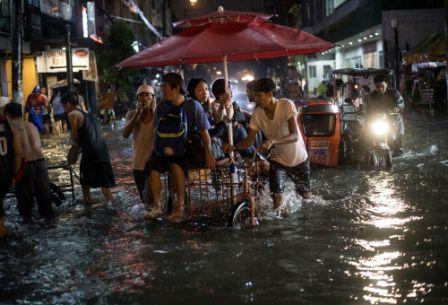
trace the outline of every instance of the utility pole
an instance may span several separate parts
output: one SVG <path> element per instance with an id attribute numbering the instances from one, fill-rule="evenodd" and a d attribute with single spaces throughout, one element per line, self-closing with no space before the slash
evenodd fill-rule
<path id="1" fill-rule="evenodd" d="M 393 28 L 394 34 L 394 64 L 395 84 L 395 89 L 399 91 L 400 77 L 400 60 L 399 51 L 398 30 L 398 20 L 395 16 L 395 18 L 391 20 L 391 27 Z"/>
<path id="2" fill-rule="evenodd" d="M 448 59 L 448 0 L 445 0 L 445 31 L 446 45 L 447 53 L 446 55 Z M 445 107 L 447 114 L 448 112 L 448 63 L 446 63 L 445 72 L 445 76 L 446 92 Z"/>
<path id="3" fill-rule="evenodd" d="M 68 92 L 74 92 L 73 83 L 73 69 L 72 58 L 71 37 L 71 30 L 69 22 L 67 22 L 66 25 L 66 62 L 67 78 L 67 82 Z"/>
<path id="4" fill-rule="evenodd" d="M 12 50 L 12 91 L 13 101 L 22 104 L 23 100 L 22 72 L 23 68 L 23 38 L 24 30 L 23 32 L 24 20 L 24 0 L 17 0 L 13 1 L 10 1 L 11 7 L 11 24 Z"/>

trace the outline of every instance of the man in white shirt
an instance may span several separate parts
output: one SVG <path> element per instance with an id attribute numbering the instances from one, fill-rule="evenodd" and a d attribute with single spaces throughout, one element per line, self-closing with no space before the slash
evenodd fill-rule
<path id="1" fill-rule="evenodd" d="M 223 148 L 227 151 L 244 149 L 253 144 L 257 132 L 262 131 L 266 139 L 262 144 L 258 151 L 265 152 L 271 151 L 269 181 L 270 179 L 270 190 L 273 197 L 274 207 L 276 210 L 281 206 L 282 200 L 282 194 L 284 191 L 286 178 L 289 176 L 293 181 L 299 194 L 305 199 L 310 197 L 310 168 L 307 151 L 297 123 L 297 111 L 293 102 L 287 99 L 278 99 L 274 97 L 275 85 L 271 79 L 267 78 L 263 78 L 256 82 L 254 87 L 255 99 L 257 107 L 252 115 L 249 126 L 248 137 L 237 145 L 231 146 L 226 143 Z"/>

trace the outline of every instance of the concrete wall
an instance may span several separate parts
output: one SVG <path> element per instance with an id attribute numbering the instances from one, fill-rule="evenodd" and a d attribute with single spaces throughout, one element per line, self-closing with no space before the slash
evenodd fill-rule
<path id="1" fill-rule="evenodd" d="M 374 43 L 376 43 L 376 51 L 369 53 L 364 53 L 363 46 L 361 45 L 355 47 L 350 49 L 340 49 L 336 51 L 335 58 L 336 64 L 336 69 L 347 68 L 354 68 L 360 65 L 365 68 L 382 68 L 383 64 L 381 59 L 381 55 L 383 51 L 383 43 L 380 39 Z"/>
<path id="2" fill-rule="evenodd" d="M 36 70 L 36 66 L 34 57 L 25 57 L 23 60 L 23 70 L 22 74 L 23 80 L 22 78 L 23 84 L 23 105 L 24 105 L 28 96 L 32 91 L 35 86 L 38 85 L 38 75 Z M 8 95 L 9 99 L 12 99 L 12 67 L 11 60 L 6 60 L 6 68 L 8 83 Z"/>

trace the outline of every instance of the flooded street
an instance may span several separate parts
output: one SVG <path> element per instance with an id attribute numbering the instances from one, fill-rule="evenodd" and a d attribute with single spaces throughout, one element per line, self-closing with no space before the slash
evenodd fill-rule
<path id="1" fill-rule="evenodd" d="M 322 304 L 448 304 L 448 120 L 414 115 L 406 121 L 407 134 L 405 155 L 394 160 L 395 164 L 391 171 L 358 169 L 349 166 L 336 168 L 312 168 L 313 199 L 305 204 L 294 202 L 297 212 L 284 219 L 261 219 L 258 228 L 245 230 L 199 226 L 151 226 L 143 221 L 143 207 L 139 202 L 133 182 L 131 163 L 132 150 L 130 141 L 122 139 L 120 130 L 105 130 L 118 186 L 114 190 L 116 201 L 113 206 L 100 208 L 81 214 L 82 205 L 74 205 L 67 199 L 59 209 L 60 217 L 54 224 L 46 225 L 36 221 L 30 225 L 22 225 L 15 206 L 15 198 L 5 202 L 7 224 L 11 236 L 0 245 L 0 304 Z M 68 139 L 45 141 L 45 153 L 51 164 L 63 161 Z M 52 181 L 62 182 L 66 178 L 66 173 L 51 172 Z M 82 198 L 79 187 L 76 198 Z M 101 199 L 100 192 L 93 195 Z"/>

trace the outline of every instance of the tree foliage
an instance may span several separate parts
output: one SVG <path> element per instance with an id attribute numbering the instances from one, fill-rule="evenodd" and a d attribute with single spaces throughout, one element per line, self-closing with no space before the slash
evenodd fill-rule
<path id="1" fill-rule="evenodd" d="M 97 51 L 98 69 L 101 81 L 117 86 L 126 92 L 132 90 L 133 79 L 134 79 L 138 71 L 131 69 L 119 69 L 114 66 L 135 53 L 132 44 L 135 40 L 134 35 L 130 26 L 123 22 L 114 22 L 111 27 L 109 33 L 104 40 L 104 47 Z"/>

